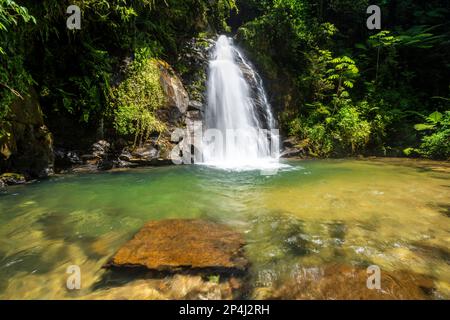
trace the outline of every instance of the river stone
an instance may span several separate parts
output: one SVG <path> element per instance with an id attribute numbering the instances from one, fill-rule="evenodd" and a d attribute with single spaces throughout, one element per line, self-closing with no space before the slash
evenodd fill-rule
<path id="1" fill-rule="evenodd" d="M 242 235 L 223 225 L 203 220 L 189 219 L 171 219 L 159 221 L 150 221 L 128 242 L 122 247 L 118 251 L 104 267 L 142 267 L 154 271 L 171 272 L 186 271 L 211 272 L 229 274 L 245 272 L 249 263 L 243 255 L 243 249 L 244 241 Z"/>

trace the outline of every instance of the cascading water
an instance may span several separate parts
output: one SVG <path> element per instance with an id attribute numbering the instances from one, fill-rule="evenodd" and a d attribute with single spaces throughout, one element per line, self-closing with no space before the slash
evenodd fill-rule
<path id="1" fill-rule="evenodd" d="M 206 111 L 204 125 L 205 130 L 202 148 L 203 164 L 221 168 L 242 170 L 251 169 L 267 169 L 278 168 L 279 144 L 278 135 L 275 129 L 275 123 L 261 79 L 239 50 L 233 46 L 230 39 L 225 36 L 220 36 L 216 42 L 215 49 L 209 64 L 209 77 L 207 87 L 208 104 Z"/>

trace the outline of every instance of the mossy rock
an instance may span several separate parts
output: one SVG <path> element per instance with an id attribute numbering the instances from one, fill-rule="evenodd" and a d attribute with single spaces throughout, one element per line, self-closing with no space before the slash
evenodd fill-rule
<path id="1" fill-rule="evenodd" d="M 27 183 L 25 178 L 22 174 L 14 173 L 5 173 L 0 176 L 0 182 L 1 182 L 6 185 L 14 185 Z"/>

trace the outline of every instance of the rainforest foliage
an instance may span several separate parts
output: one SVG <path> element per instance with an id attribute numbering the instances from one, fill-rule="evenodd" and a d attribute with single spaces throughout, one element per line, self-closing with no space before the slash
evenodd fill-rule
<path id="1" fill-rule="evenodd" d="M 45 119 L 58 144 L 75 144 L 101 127 L 105 134 L 123 137 L 139 142 L 153 132 L 162 132 L 166 127 L 155 116 L 155 111 L 165 103 L 158 80 L 157 59 L 165 60 L 176 68 L 187 68 L 178 63 L 180 51 L 191 38 L 224 33 L 236 34 L 237 41 L 262 73 L 283 133 L 295 137 L 297 144 L 313 156 L 328 157 L 364 154 L 375 155 L 418 156 L 447 160 L 450 156 L 450 33 L 448 1 L 383 0 L 379 1 L 356 0 L 84 0 L 0 0 L 0 140 L 9 134 L 10 106 L 15 99 L 24 99 L 32 87 L 38 92 Z M 67 7 L 74 4 L 80 7 L 82 15 L 81 30 L 70 30 L 66 28 Z M 381 30 L 368 30 L 366 9 L 373 3 L 382 8 Z"/>
<path id="2" fill-rule="evenodd" d="M 236 7 L 233 0 L 43 0 L 0 0 L 0 120 L 1 124 L 0 139 L 7 134 L 11 100 L 24 97 L 32 85 L 38 92 L 46 120 L 58 144 L 77 144 L 82 137 L 96 132 L 100 124 L 105 124 L 105 130 L 110 128 L 115 134 L 141 138 L 147 135 L 149 130 L 162 130 L 163 124 L 157 122 L 153 113 L 161 99 L 160 90 L 154 83 L 157 71 L 148 63 L 139 60 L 144 53 L 147 59 L 160 58 L 172 63 L 176 61 L 180 49 L 186 41 L 208 30 L 212 33 L 228 31 L 226 21 L 231 10 Z M 69 16 L 66 11 L 70 5 L 77 5 L 81 10 L 81 30 L 69 30 L 66 26 L 66 21 Z M 150 96 L 157 96 L 150 103 L 141 100 Z M 131 92 L 131 88 L 142 91 Z M 143 92 L 150 89 L 156 91 Z M 143 107 L 148 103 L 148 109 Z"/>
<path id="3" fill-rule="evenodd" d="M 268 80 L 272 92 L 277 91 L 276 103 L 279 107 L 283 128 L 298 139 L 298 144 L 308 150 L 310 154 L 323 157 L 362 154 L 423 156 L 433 158 L 446 159 L 450 157 L 449 111 L 450 107 L 450 30 L 448 1 L 385 0 L 381 1 L 355 0 L 247 0 L 238 2 L 241 17 L 232 17 L 241 24 L 237 29 L 238 36 Z M 369 30 L 366 26 L 366 9 L 373 4 L 379 5 L 382 11 L 381 30 Z"/>

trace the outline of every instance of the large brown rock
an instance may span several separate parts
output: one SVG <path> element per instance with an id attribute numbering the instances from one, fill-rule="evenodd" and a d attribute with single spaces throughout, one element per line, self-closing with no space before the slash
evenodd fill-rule
<path id="1" fill-rule="evenodd" d="M 114 255 L 106 267 L 142 267 L 154 271 L 176 272 L 181 271 L 200 271 L 222 273 L 239 273 L 245 271 L 249 262 L 243 257 L 243 249 L 244 241 L 242 235 L 225 226 L 204 220 L 163 220 L 149 222 L 127 243 Z"/>

